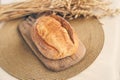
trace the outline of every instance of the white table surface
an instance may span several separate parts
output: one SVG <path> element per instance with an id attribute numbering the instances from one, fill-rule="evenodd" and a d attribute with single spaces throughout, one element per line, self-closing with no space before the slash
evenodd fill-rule
<path id="1" fill-rule="evenodd" d="M 100 20 L 101 23 L 103 23 L 103 27 L 105 34 L 105 41 L 104 46 L 100 54 L 97 58 L 93 63 L 92 65 L 91 65 L 85 70 L 81 73 L 70 79 L 68 80 L 120 80 L 120 62 L 119 64 L 120 57 L 119 59 L 120 55 L 120 48 L 119 50 L 120 46 L 120 16 L 117 16 L 113 17 L 107 17 Z M 0 80 L 18 80 L 11 76 L 7 73 L 1 68 L 0 69 Z M 116 8 L 114 7 L 120 8 L 120 4 L 119 0 L 108 0 L 110 1 L 114 2 L 113 3 L 111 7 L 112 8 Z M 18 0 L 1 0 L 1 3 L 10 3 L 14 1 L 14 2 L 16 1 L 20 1 Z M 1 29 L 3 24 L 4 26 L 4 23 L 2 22 L 0 22 L 0 27 Z"/>

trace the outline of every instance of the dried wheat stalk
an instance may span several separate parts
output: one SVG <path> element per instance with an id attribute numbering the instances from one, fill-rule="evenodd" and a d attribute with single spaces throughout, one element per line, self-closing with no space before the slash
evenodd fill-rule
<path id="1" fill-rule="evenodd" d="M 26 0 L 28 1 L 17 3 L 4 5 L 0 5 L 0 21 L 8 20 L 17 18 L 21 17 L 35 13 L 40 13 L 50 11 L 54 13 L 57 13 L 61 15 L 65 18 L 70 19 L 72 19 L 82 16 L 86 17 L 95 16 L 99 18 L 100 17 L 109 16 L 114 15 L 120 13 L 120 10 L 118 9 L 111 9 L 108 7 L 110 4 L 109 2 L 105 2 L 101 0 Z M 100 11 L 97 13 L 95 12 Z"/>

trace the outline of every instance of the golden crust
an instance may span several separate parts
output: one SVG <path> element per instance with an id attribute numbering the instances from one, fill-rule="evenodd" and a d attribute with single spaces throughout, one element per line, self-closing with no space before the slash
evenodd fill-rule
<path id="1" fill-rule="evenodd" d="M 39 50 L 42 54 L 43 55 L 47 58 L 52 59 L 61 59 L 72 55 L 76 53 L 78 49 L 79 44 L 79 40 L 75 32 L 67 21 L 60 17 L 55 15 L 48 15 L 50 16 L 45 16 L 38 18 L 33 28 L 31 33 L 32 39 L 35 44 Z"/>

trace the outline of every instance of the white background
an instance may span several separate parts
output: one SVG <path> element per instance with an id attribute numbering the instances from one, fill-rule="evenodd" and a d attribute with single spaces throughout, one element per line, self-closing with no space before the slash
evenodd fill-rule
<path id="1" fill-rule="evenodd" d="M 114 17 L 107 17 L 103 19 L 100 20 L 102 24 L 103 22 L 103 27 L 105 34 L 105 43 L 103 48 L 100 54 L 97 58 L 93 63 L 92 65 L 91 65 L 85 70 L 81 73 L 74 77 L 68 80 L 120 80 L 120 64 L 119 62 L 120 58 L 119 60 L 120 54 L 120 48 L 119 50 L 120 46 L 120 16 L 116 16 Z M 14 78 L 8 74 L 0 68 L 0 80 L 18 80 Z M 110 1 L 114 2 L 113 3 L 111 7 L 112 8 L 120 8 L 120 4 L 119 0 L 108 0 Z M 20 1 L 18 0 L 1 0 L 1 3 L 9 3 L 17 1 Z M 0 29 L 3 24 L 3 23 L 1 21 L 0 25 Z"/>

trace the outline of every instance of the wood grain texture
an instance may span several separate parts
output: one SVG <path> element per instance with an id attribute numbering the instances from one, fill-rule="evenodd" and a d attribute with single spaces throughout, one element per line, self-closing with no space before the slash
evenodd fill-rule
<path id="1" fill-rule="evenodd" d="M 74 76 L 78 74 L 84 70 L 91 64 L 93 63 L 93 62 L 99 54 L 102 49 L 104 42 L 104 32 L 102 28 L 102 25 L 97 19 L 93 18 L 86 19 L 80 18 L 82 19 L 77 19 L 69 22 L 71 23 L 71 24 L 77 32 L 78 36 L 84 44 L 87 49 L 87 51 L 84 59 L 80 62 L 79 62 L 75 65 L 63 71 L 58 72 L 54 72 L 47 69 L 44 66 L 34 54 L 32 51 L 23 39 L 19 33 L 17 29 L 18 24 L 20 24 L 21 20 L 15 20 L 7 22 L 2 29 L 0 29 L 0 67 L 1 67 L 10 74 L 19 79 L 26 80 L 59 80 L 63 79 L 64 80 Z"/>
<path id="2" fill-rule="evenodd" d="M 35 19 L 30 20 L 32 19 L 26 18 L 28 19 L 24 21 L 18 26 L 18 30 L 19 30 L 21 35 L 26 42 L 35 54 L 39 59 L 45 66 L 46 67 L 50 70 L 55 71 L 61 71 L 66 69 L 77 63 L 82 60 L 85 55 L 86 49 L 84 47 L 83 43 L 80 42 L 79 45 L 80 45 L 76 53 L 71 56 L 63 58 L 63 59 L 54 60 L 46 58 L 38 49 L 36 45 L 34 43 L 31 37 L 31 33 L 30 33 L 33 27 L 34 21 L 31 21 Z M 49 54 L 48 52 L 47 54 Z"/>

